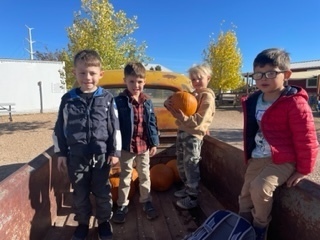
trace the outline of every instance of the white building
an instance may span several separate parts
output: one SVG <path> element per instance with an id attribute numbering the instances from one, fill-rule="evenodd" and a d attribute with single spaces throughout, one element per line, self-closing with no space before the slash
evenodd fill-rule
<path id="1" fill-rule="evenodd" d="M 14 103 L 14 113 L 36 113 L 57 111 L 59 107 L 61 98 L 66 91 L 66 87 L 64 79 L 64 62 L 52 61 L 20 60 L 8 59 L 0 59 L 0 70 L 1 74 L 0 83 L 0 109 L 2 104 L 9 103 Z M 4 110 L 0 112 L 4 115 Z"/>

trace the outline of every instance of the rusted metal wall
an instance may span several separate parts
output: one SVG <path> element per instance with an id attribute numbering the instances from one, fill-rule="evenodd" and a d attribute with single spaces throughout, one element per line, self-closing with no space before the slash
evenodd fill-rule
<path id="1" fill-rule="evenodd" d="M 205 137 L 204 142 L 202 149 L 201 174 L 202 180 L 210 191 L 217 193 L 217 197 L 220 202 L 225 205 L 225 207 L 233 211 L 238 211 L 238 202 L 237 202 L 243 182 L 243 176 L 245 171 L 245 167 L 243 163 L 243 155 L 241 150 L 211 137 Z"/>
<path id="2" fill-rule="evenodd" d="M 14 173 L 5 179 L 0 184 L 0 233 L 1 239 L 38 240 L 43 239 L 56 216 L 58 207 L 61 204 L 63 188 L 68 186 L 63 178 L 57 174 L 56 164 L 56 160 L 53 156 L 53 148 L 51 147 L 45 152 L 22 167 Z"/>
<path id="3" fill-rule="evenodd" d="M 282 185 L 275 194 L 275 201 L 273 207 L 273 214 L 272 212 L 273 219 L 271 223 L 270 230 L 271 239 L 287 239 L 300 240 L 304 239 L 313 240 L 320 239 L 320 185 L 308 180 L 304 180 L 293 188 L 288 188 Z"/>
<path id="4" fill-rule="evenodd" d="M 320 240 L 320 185 L 308 180 L 303 180 L 295 187 L 289 188 L 282 186 L 275 193 L 275 200 L 272 214 L 273 218 L 269 230 L 269 239 L 294 240 L 300 240 L 304 239 L 313 240 Z M 245 168 L 243 157 L 243 151 L 211 137 L 206 137 L 202 149 L 202 154 L 201 169 L 203 182 L 206 186 L 218 199 L 226 208 L 238 212 L 238 196 L 241 190 Z"/>

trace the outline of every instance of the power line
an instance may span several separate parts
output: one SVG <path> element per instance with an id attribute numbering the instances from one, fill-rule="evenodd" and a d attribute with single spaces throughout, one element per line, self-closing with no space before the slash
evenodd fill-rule
<path id="1" fill-rule="evenodd" d="M 33 30 L 33 28 L 31 28 L 26 25 L 27 29 L 28 27 L 28 32 L 29 38 L 26 38 L 26 39 L 29 43 L 29 49 L 30 50 L 26 49 L 29 53 L 30 55 L 30 59 L 33 60 L 33 53 L 34 55 L 33 48 L 33 43 L 36 41 L 32 41 L 32 37 L 31 30 Z"/>

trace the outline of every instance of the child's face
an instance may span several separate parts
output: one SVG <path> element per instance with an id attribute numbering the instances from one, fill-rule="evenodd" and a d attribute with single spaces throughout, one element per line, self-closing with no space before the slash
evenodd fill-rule
<path id="1" fill-rule="evenodd" d="M 266 64 L 264 67 L 258 66 L 254 68 L 254 74 L 259 75 L 258 73 L 262 74 L 262 76 L 263 77 L 259 79 L 255 79 L 257 88 L 259 88 L 262 92 L 267 93 L 271 93 L 280 92 L 284 87 L 284 82 L 289 78 L 291 74 L 290 70 L 286 71 L 282 71 L 277 67 L 271 66 L 273 65 Z M 266 75 L 267 73 L 268 77 L 267 79 Z"/>
<path id="2" fill-rule="evenodd" d="M 190 75 L 190 78 L 194 89 L 198 90 L 200 89 L 207 88 L 207 86 L 209 82 L 211 77 L 203 73 L 199 74 L 201 73 L 195 74 L 197 73 L 194 73 Z"/>
<path id="3" fill-rule="evenodd" d="M 88 66 L 83 62 L 78 62 L 74 70 L 74 74 L 82 92 L 93 92 L 97 89 L 97 85 L 99 81 L 103 75 L 103 71 L 101 71 L 101 68 L 97 66 Z"/>
<path id="4" fill-rule="evenodd" d="M 144 87 L 145 83 L 145 80 L 146 79 L 135 76 L 129 75 L 124 78 L 124 82 L 126 83 L 127 88 L 132 95 L 135 96 L 139 96 L 141 92 L 143 92 Z"/>

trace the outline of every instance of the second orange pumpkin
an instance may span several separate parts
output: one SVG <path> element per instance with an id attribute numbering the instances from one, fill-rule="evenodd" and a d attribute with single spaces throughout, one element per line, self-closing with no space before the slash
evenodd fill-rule
<path id="1" fill-rule="evenodd" d="M 175 159 L 173 159 L 169 161 L 165 164 L 173 170 L 174 174 L 174 178 L 175 182 L 180 182 L 181 180 L 181 178 L 180 178 L 177 166 L 177 160 Z"/>
<path id="2" fill-rule="evenodd" d="M 154 165 L 150 170 L 150 173 L 151 187 L 153 190 L 160 191 L 165 191 L 169 189 L 173 183 L 174 181 L 174 174 L 172 169 L 166 165 L 162 163 Z"/>
<path id="3" fill-rule="evenodd" d="M 112 168 L 110 172 L 109 180 L 111 185 L 111 190 L 112 198 L 113 202 L 116 202 L 118 198 L 118 191 L 120 179 L 119 177 L 120 173 L 120 168 Z M 132 173 L 132 177 L 128 199 L 131 199 L 133 196 L 135 194 L 138 183 L 138 174 L 136 169 L 134 168 L 133 167 Z"/>

